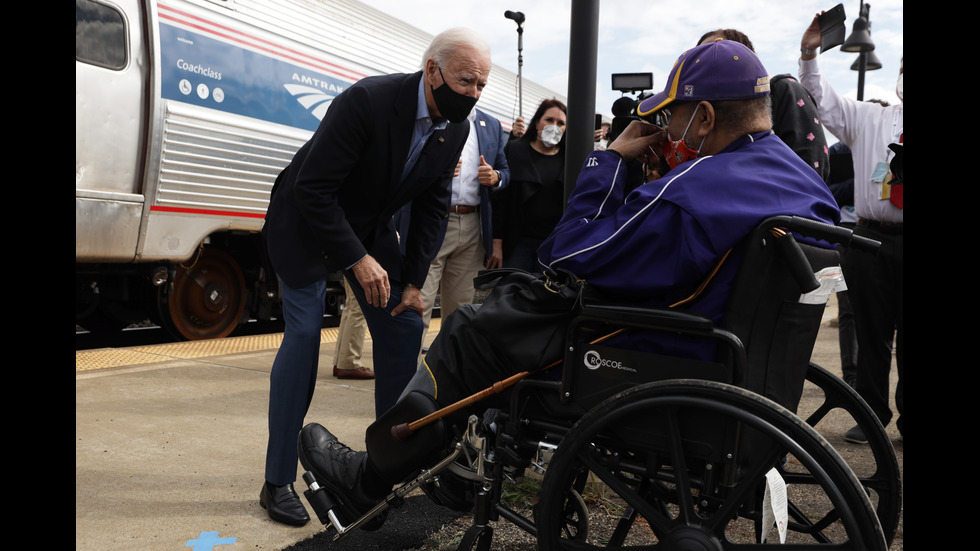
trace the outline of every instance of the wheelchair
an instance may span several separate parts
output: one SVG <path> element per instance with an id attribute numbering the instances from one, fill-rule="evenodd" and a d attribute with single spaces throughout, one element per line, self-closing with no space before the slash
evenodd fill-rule
<path id="1" fill-rule="evenodd" d="M 307 498 L 336 541 L 360 528 L 419 488 L 444 505 L 473 512 L 473 521 L 458 549 L 491 550 L 494 521 L 509 521 L 535 537 L 540 549 L 653 549 L 714 550 L 748 548 L 766 544 L 862 550 L 887 550 L 898 528 L 902 496 L 898 461 L 882 425 L 857 393 L 831 373 L 809 361 L 826 302 L 809 298 L 829 294 L 827 283 L 840 273 L 838 252 L 811 240 L 875 249 L 878 243 L 852 235 L 850 230 L 798 217 L 779 216 L 765 220 L 738 246 L 733 291 L 720 324 L 681 308 L 647 308 L 618 304 L 584 304 L 567 330 L 565 354 L 560 376 L 517 376 L 480 395 L 478 406 L 451 408 L 453 412 L 486 410 L 493 415 L 469 414 L 430 468 L 412 472 L 382 503 L 347 525 L 334 511 L 335 500 L 306 472 Z M 865 430 L 876 469 L 858 476 L 814 427 L 838 409 L 844 409 Z M 633 330 L 691 340 L 717 349 L 709 361 L 613 347 L 610 335 Z M 502 500 L 504 484 L 525 476 L 540 476 L 541 485 L 531 514 L 516 511 Z M 796 413 L 806 383 L 823 394 L 822 403 L 803 420 Z M 407 422 L 387 420 L 382 429 L 396 435 L 407 426 Z M 453 430 L 446 425 L 416 433 L 422 438 Z M 415 421 L 435 425 L 444 422 L 437 413 Z"/>

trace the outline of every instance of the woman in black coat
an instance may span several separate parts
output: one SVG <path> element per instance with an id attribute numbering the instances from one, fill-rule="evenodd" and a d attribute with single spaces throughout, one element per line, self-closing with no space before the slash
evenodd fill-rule
<path id="1" fill-rule="evenodd" d="M 563 212 L 564 200 L 565 128 L 568 108 L 558 99 L 548 99 L 540 104 L 529 124 L 529 131 L 519 138 L 510 141 L 504 148 L 511 171 L 511 180 L 509 185 L 492 196 L 493 214 L 493 238 L 494 255 L 503 259 L 503 266 L 523 269 L 530 272 L 540 271 L 541 267 L 537 260 L 537 249 L 558 223 Z"/>

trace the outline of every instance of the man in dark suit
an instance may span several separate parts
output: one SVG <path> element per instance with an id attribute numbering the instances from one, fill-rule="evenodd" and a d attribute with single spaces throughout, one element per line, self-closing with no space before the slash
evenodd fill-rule
<path id="1" fill-rule="evenodd" d="M 310 519 L 292 486 L 297 470 L 296 439 L 312 398 L 316 377 L 327 274 L 342 269 L 363 311 L 375 344 L 374 354 L 376 414 L 381 414 L 393 405 L 414 373 L 422 334 L 422 287 L 431 261 L 437 250 L 440 224 L 450 206 L 450 181 L 469 130 L 465 119 L 480 96 L 491 69 L 489 47 L 472 31 L 454 28 L 437 36 L 424 55 L 422 72 L 364 78 L 335 98 L 315 133 L 276 179 L 264 227 L 270 259 L 280 280 L 286 331 L 271 372 L 268 444 L 264 484 L 259 501 L 275 521 L 302 526 Z M 411 224 L 402 255 L 392 218 L 397 210 L 411 202 Z"/>

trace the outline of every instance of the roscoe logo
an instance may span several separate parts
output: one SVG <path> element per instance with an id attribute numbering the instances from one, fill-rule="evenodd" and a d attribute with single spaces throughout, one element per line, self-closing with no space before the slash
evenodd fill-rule
<path id="1" fill-rule="evenodd" d="M 586 367 L 591 370 L 596 370 L 603 367 L 636 373 L 636 370 L 624 364 L 620 361 L 602 358 L 601 354 L 597 351 L 593 350 L 589 350 L 584 355 L 584 362 Z"/>

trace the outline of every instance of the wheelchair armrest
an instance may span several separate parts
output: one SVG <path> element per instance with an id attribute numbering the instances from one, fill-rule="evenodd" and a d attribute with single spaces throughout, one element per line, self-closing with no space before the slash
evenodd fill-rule
<path id="1" fill-rule="evenodd" d="M 659 308 L 649 308 L 611 304 L 585 305 L 580 313 L 580 317 L 629 326 L 651 328 L 666 328 L 697 332 L 709 332 L 715 327 L 711 319 L 690 312 Z"/>

